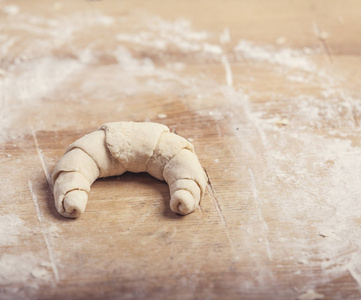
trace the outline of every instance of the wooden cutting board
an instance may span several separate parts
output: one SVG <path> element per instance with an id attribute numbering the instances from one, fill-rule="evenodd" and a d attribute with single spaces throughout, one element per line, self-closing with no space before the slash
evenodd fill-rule
<path id="1" fill-rule="evenodd" d="M 361 102 L 360 82 L 361 76 L 361 9 L 358 1 L 225 1 L 66 1 L 52 2 L 41 0 L 36 2 L 0 1 L 0 16 L 0 299 L 298 299 L 359 299 L 361 295 L 361 184 L 361 144 L 360 140 Z M 179 216 L 170 211 L 168 186 L 146 174 L 126 174 L 96 181 L 93 185 L 85 213 L 76 220 L 64 219 L 55 210 L 51 188 L 50 173 L 70 143 L 110 121 L 150 121 L 162 123 L 194 144 L 196 152 L 209 177 L 207 191 L 199 207 L 191 215 Z"/>

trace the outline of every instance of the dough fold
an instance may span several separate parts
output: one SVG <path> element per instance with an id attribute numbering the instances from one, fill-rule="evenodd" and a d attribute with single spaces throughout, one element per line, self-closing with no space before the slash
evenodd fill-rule
<path id="1" fill-rule="evenodd" d="M 183 138 L 175 134 L 169 132 L 169 128 L 161 124 L 146 122 L 117 122 L 103 124 L 99 130 L 86 135 L 71 144 L 52 172 L 55 206 L 59 213 L 66 217 L 75 218 L 84 212 L 91 184 L 98 178 L 119 175 L 127 171 L 136 173 L 141 172 L 146 172 L 160 180 L 164 180 L 169 184 L 171 198 L 170 207 L 173 212 L 184 215 L 193 211 L 199 203 L 204 193 L 207 182 L 207 177 L 194 151 L 193 145 Z"/>
<path id="2" fill-rule="evenodd" d="M 118 123 L 108 123 L 103 125 L 102 128 L 105 132 L 106 136 L 106 145 L 111 153 L 128 171 L 136 173 L 141 172 L 145 172 L 147 163 L 153 154 L 155 148 L 162 133 L 169 131 L 167 127 L 161 124 L 151 123 L 120 122 Z"/>

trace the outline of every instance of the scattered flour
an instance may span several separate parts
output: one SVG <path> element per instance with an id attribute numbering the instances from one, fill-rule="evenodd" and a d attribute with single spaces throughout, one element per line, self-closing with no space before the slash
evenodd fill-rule
<path id="1" fill-rule="evenodd" d="M 212 45 L 207 43 L 203 43 L 208 37 L 210 33 L 204 32 L 197 32 L 191 29 L 191 24 L 188 20 L 180 19 L 173 22 L 167 22 L 157 17 L 147 17 L 145 20 L 146 29 L 135 35 L 130 33 L 121 33 L 116 36 L 117 40 L 155 49 L 165 51 L 169 48 L 175 47 L 184 52 L 194 52 L 201 51 L 202 49 L 208 52 L 218 54 L 222 49 L 217 45 Z"/>
<path id="2" fill-rule="evenodd" d="M 181 102 L 198 113 L 198 117 L 213 121 L 218 134 L 222 135 L 224 119 L 234 127 L 236 141 L 243 146 L 235 150 L 230 142 L 229 153 L 235 153 L 233 162 L 239 171 L 245 169 L 245 178 L 232 171 L 232 165 L 224 168 L 224 178 L 249 189 L 249 198 L 259 206 L 253 213 L 258 215 L 245 224 L 247 236 L 241 241 L 234 241 L 237 251 L 255 242 L 268 251 L 268 259 L 253 252 L 248 259 L 256 265 L 266 261 L 285 250 L 279 264 L 292 262 L 312 268 L 308 273 L 296 272 L 308 285 L 317 286 L 349 274 L 361 285 L 361 250 L 359 218 L 361 214 L 360 195 L 361 146 L 354 143 L 354 135 L 361 133 L 352 116 L 361 116 L 361 100 L 340 88 L 336 77 L 319 68 L 311 59 L 314 50 L 307 49 L 299 50 L 282 47 L 287 42 L 281 38 L 277 39 L 278 47 L 242 40 L 226 55 L 223 47 L 231 42 L 230 29 L 225 28 L 216 45 L 210 32 L 193 30 L 191 22 L 183 19 L 170 22 L 154 17 L 127 16 L 122 19 L 114 19 L 96 12 L 83 12 L 65 18 L 60 16 L 51 20 L 45 17 L 28 15 L 11 6 L 2 9 L 14 22 L 9 23 L 1 19 L 0 28 L 20 32 L 19 36 L 0 35 L 0 58 L 6 58 L 0 77 L 0 142 L 10 136 L 5 132 L 26 116 L 18 108 L 36 109 L 41 106 L 43 97 L 51 97 L 53 104 L 64 104 L 64 98 L 86 111 L 93 101 L 117 102 L 114 107 L 124 112 L 128 103 L 122 100 L 145 94 L 162 95 L 169 92 L 190 96 Z M 18 255 L 6 253 L 0 255 L 0 284 L 10 285 L 17 282 L 31 281 L 36 289 L 38 280 L 50 280 L 53 265 L 40 260 L 38 255 L 30 252 Z M 321 88 L 308 94 L 306 89 L 302 89 L 302 95 L 280 93 L 273 95 L 247 87 L 253 80 L 247 77 L 244 85 L 233 73 L 233 63 L 246 64 L 248 68 L 267 67 L 270 78 L 276 78 L 288 85 L 317 83 Z M 178 74 L 188 68 L 187 60 L 168 61 L 166 55 L 177 51 L 197 59 L 212 59 L 224 67 L 224 83 L 215 82 L 208 76 Z M 25 228 L 24 221 L 15 214 L 0 216 L 0 245 L 15 245 Z M 94 43 L 91 32 L 96 27 L 119 28 L 114 35 L 115 43 L 104 50 L 101 46 L 103 40 Z M 257 276 L 258 282 L 264 286 L 275 284 L 272 269 L 263 269 Z M 28 35 L 28 45 L 21 57 L 11 57 L 23 35 Z M 268 216 L 261 213 L 264 206 L 273 212 L 272 218 L 279 220 L 272 227 L 267 224 Z M 44 235 L 56 238 L 60 231 L 55 224 L 44 230 Z M 323 295 L 310 290 L 298 299 L 321 299 Z M 233 205 L 241 205 L 245 195 L 235 190 Z M 56 128 L 63 129 L 70 125 L 58 116 Z M 222 165 L 222 154 L 212 159 L 217 166 Z M 306 236 L 302 229 L 312 227 L 313 237 Z M 256 99 L 268 99 L 264 107 L 257 106 Z M 20 124 L 18 130 L 25 133 L 29 124 Z M 106 54 L 108 64 L 103 64 L 99 52 Z M 68 56 L 60 57 L 54 54 L 65 49 Z M 294 236 L 283 236 L 286 225 Z M 167 117 L 167 110 L 157 115 L 161 119 Z M 40 121 L 45 117 L 40 110 L 36 116 Z M 78 43 L 77 34 L 84 36 L 84 42 Z M 49 126 L 37 121 L 37 129 Z M 254 286 L 253 282 L 245 282 L 243 287 Z M 130 18 L 138 18 L 139 22 L 130 22 Z M 322 276 L 312 270 L 323 270 Z M 281 115 L 277 107 L 285 108 Z M 144 118 L 152 118 L 145 111 Z M 18 292 L 7 287 L 7 292 Z M 250 166 L 243 167 L 246 160 Z M 264 114 L 266 104 L 268 113 Z M 165 61 L 166 66 L 158 62 Z"/>
<path id="3" fill-rule="evenodd" d="M 254 177 L 258 178 L 266 192 L 261 201 L 262 205 L 276 212 L 278 222 L 288 224 L 289 230 L 297 236 L 284 240 L 282 235 L 276 246 L 272 241 L 283 231 L 276 228 L 259 228 L 260 241 L 273 252 L 273 248 L 284 249 L 291 247 L 289 257 L 297 257 L 298 262 L 311 267 L 320 267 L 323 271 L 322 276 L 316 279 L 312 273 L 302 274 L 304 280 L 312 282 L 316 285 L 324 284 L 349 272 L 359 284 L 361 280 L 360 264 L 360 254 L 361 244 L 357 236 L 361 235 L 359 220 L 361 209 L 359 198 L 361 191 L 359 180 L 361 176 L 361 146 L 352 142 L 360 131 L 354 121 L 353 114 L 359 115 L 358 99 L 348 96 L 343 90 L 338 88 L 335 78 L 321 71 L 303 54 L 290 49 L 277 51 L 269 47 L 259 47 L 242 40 L 235 49 L 245 58 L 260 62 L 266 62 L 272 65 L 280 65 L 289 73 L 297 69 L 306 72 L 298 74 L 298 82 L 307 82 L 311 77 L 321 83 L 320 97 L 316 97 L 313 92 L 309 95 L 304 91 L 302 95 L 293 99 L 280 93 L 273 104 L 270 100 L 267 105 L 276 105 L 280 98 L 288 109 L 285 113 L 287 118 L 281 115 L 264 115 L 257 112 L 257 107 L 253 107 L 251 100 L 253 96 L 262 97 L 262 93 L 250 95 L 245 95 L 243 91 L 232 87 L 224 94 L 228 99 L 228 106 L 219 106 L 219 113 L 223 114 L 231 109 L 239 108 L 238 114 L 228 116 L 228 122 L 233 121 L 234 127 L 238 127 L 241 116 L 245 121 L 246 130 L 238 130 L 238 137 L 243 144 L 243 156 L 248 156 L 250 162 L 254 158 L 263 158 L 261 169 L 256 169 Z M 313 241 L 304 238 L 298 230 L 304 226 L 315 226 Z M 309 293 L 299 299 L 319 299 L 322 295 Z M 331 132 L 331 136 L 316 134 L 319 129 Z M 282 76 L 275 67 L 273 76 L 278 77 Z M 271 231 L 273 240 L 266 242 Z M 346 128 L 351 131 L 349 135 L 343 133 Z M 261 215 L 261 220 L 268 219 Z"/>
<path id="4" fill-rule="evenodd" d="M 46 283 L 51 284 L 52 276 L 48 267 L 42 265 L 40 255 L 30 252 L 19 254 L 18 255 L 6 253 L 0 256 L 0 299 L 27 299 L 34 298 L 40 285 Z M 15 288 L 15 286 L 21 286 L 21 288 Z M 19 285 L 20 282 L 23 285 Z"/>
<path id="5" fill-rule="evenodd" d="M 45 228 L 45 232 L 47 233 L 54 238 L 58 238 L 61 232 L 62 232 L 61 228 L 54 223 L 52 223 Z"/>
<path id="6" fill-rule="evenodd" d="M 221 34 L 219 38 L 220 43 L 223 44 L 227 44 L 231 41 L 231 37 L 229 28 L 225 28 Z"/>
<path id="7" fill-rule="evenodd" d="M 302 70 L 308 72 L 315 72 L 315 67 L 304 54 L 300 51 L 294 50 L 290 48 L 275 49 L 271 46 L 267 45 L 263 47 L 262 46 L 258 46 L 251 42 L 246 40 L 242 40 L 235 46 L 234 51 L 237 55 L 246 59 L 261 62 L 266 62 L 271 64 L 278 65 L 288 68 L 293 69 L 297 69 Z"/>
<path id="8" fill-rule="evenodd" d="M 215 55 L 221 55 L 223 54 L 223 50 L 220 46 L 212 44 L 207 43 L 203 43 L 202 48 L 203 53 L 207 53 Z"/>
<path id="9" fill-rule="evenodd" d="M 33 274 L 39 275 L 39 273 L 45 274 L 40 270 L 44 269 L 47 273 L 46 269 L 42 268 L 40 265 L 39 257 L 33 253 L 30 252 L 22 254 L 16 255 L 4 253 L 0 258 L 0 275 L 1 283 L 5 285 L 21 282 L 25 282 L 29 280 Z M 38 275 L 33 277 L 39 277 Z M 51 278 L 48 276 L 48 280 Z M 41 277 L 46 277 L 42 275 Z"/>
<path id="10" fill-rule="evenodd" d="M 23 220 L 16 215 L 14 214 L 8 214 L 6 215 L 0 215 L 0 246 L 6 246 L 10 245 L 15 244 L 18 242 L 18 238 L 27 231 L 27 229 Z"/>
<path id="11" fill-rule="evenodd" d="M 3 12 L 9 15 L 17 15 L 19 12 L 20 11 L 18 6 L 14 5 L 7 5 L 5 6 L 4 6 L 2 10 L 3 10 Z"/>

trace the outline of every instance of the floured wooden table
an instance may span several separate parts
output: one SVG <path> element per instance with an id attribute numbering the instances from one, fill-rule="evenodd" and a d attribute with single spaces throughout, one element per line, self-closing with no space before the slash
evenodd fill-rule
<path id="1" fill-rule="evenodd" d="M 0 198 L 0 299 L 322 299 L 361 299 L 361 294 L 361 122 L 361 9 L 359 1 L 271 1 L 192 1 L 41 1 L 0 1 Z M 206 195 L 195 212 L 186 216 L 179 216 L 170 211 L 168 186 L 146 174 L 126 174 L 96 181 L 92 186 L 86 211 L 79 219 L 71 220 L 62 217 L 56 212 L 49 182 L 51 171 L 70 143 L 107 121 L 158 121 L 192 142 L 199 158 L 209 177 Z"/>

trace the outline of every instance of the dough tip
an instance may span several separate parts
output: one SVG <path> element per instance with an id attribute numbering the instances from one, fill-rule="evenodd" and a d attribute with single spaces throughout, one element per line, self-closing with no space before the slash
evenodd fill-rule
<path id="1" fill-rule="evenodd" d="M 189 191 L 183 190 L 178 190 L 173 193 L 173 194 L 170 201 L 170 206 L 172 211 L 179 214 L 184 215 L 191 213 L 195 208 L 195 202 L 193 196 Z"/>
<path id="2" fill-rule="evenodd" d="M 63 215 L 66 217 L 71 218 L 76 218 L 80 216 L 85 210 L 86 205 L 88 197 L 87 193 L 85 191 L 79 190 L 75 190 L 68 192 L 65 196 L 63 201 L 64 211 Z"/>

